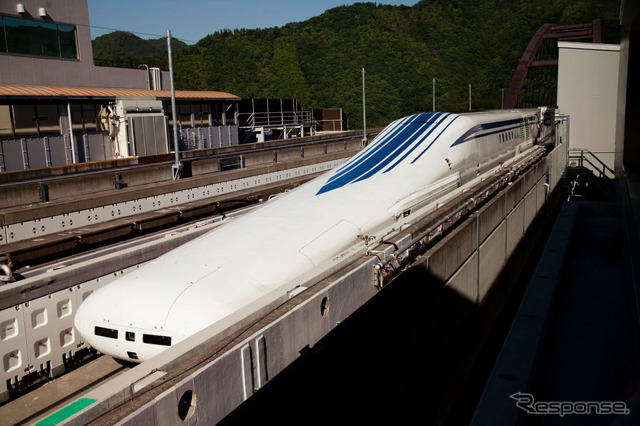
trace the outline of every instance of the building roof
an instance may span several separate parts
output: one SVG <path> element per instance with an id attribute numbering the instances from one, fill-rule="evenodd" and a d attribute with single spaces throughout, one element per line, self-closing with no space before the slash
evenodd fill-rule
<path id="1" fill-rule="evenodd" d="M 0 98 L 8 97 L 57 98 L 74 99 L 101 98 L 146 97 L 161 100 L 170 99 L 171 95 L 169 90 L 126 89 L 116 88 L 63 87 L 51 86 L 32 86 L 10 85 L 0 85 Z M 240 98 L 230 93 L 214 91 L 184 91 L 176 90 L 175 95 L 176 99 L 183 100 L 187 99 L 192 100 L 218 100 L 239 101 Z"/>

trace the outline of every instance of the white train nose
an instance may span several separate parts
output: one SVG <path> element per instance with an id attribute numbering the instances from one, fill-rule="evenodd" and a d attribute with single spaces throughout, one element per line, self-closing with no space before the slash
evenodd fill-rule
<path id="1" fill-rule="evenodd" d="M 96 338 L 95 333 L 96 319 L 100 313 L 98 299 L 90 296 L 80 305 L 75 315 L 74 321 L 74 325 L 80 335 L 82 341 L 97 350 L 104 353 L 105 348 L 101 348 L 100 342 Z"/>
<path id="2" fill-rule="evenodd" d="M 81 337 L 82 341 L 101 353 L 130 362 L 141 362 L 154 356 L 173 344 L 173 337 L 168 333 L 154 329 L 145 329 L 132 326 L 134 322 L 123 324 L 117 318 L 112 316 L 112 310 L 106 308 L 103 302 L 103 297 L 106 293 L 107 299 L 111 289 L 100 292 L 101 296 L 86 299 L 76 313 L 74 324 Z"/>
<path id="3" fill-rule="evenodd" d="M 82 340 L 86 342 L 87 337 L 90 333 L 91 326 L 89 325 L 91 321 L 91 312 L 86 302 L 90 299 L 88 299 L 80 305 L 75 315 L 74 321 L 74 325 L 76 329 L 80 335 Z"/>

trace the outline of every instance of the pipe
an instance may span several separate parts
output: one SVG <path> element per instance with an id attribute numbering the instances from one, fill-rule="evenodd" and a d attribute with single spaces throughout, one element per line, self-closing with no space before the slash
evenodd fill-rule
<path id="1" fill-rule="evenodd" d="M 68 99 L 67 104 L 68 121 L 69 127 L 70 143 L 72 154 L 72 164 L 78 163 L 77 162 L 77 156 L 75 148 L 74 138 L 73 131 L 73 125 L 71 111 L 70 102 Z"/>
<path id="2" fill-rule="evenodd" d="M 424 238 L 430 234 L 440 226 L 462 211 L 468 208 L 470 204 L 474 204 L 476 200 L 482 196 L 482 194 L 491 190 L 495 187 L 500 186 L 503 182 L 504 178 L 502 178 L 485 188 L 484 188 L 466 201 L 466 202 L 444 217 L 419 235 L 395 250 L 390 256 L 391 259 L 380 263 L 376 265 L 376 269 L 382 268 L 398 258 L 399 255 L 410 248 Z M 543 155 L 544 150 L 540 150 L 514 165 L 506 175 L 509 178 L 515 175 L 514 171 L 522 168 L 528 163 L 530 163 L 536 160 Z"/>
<path id="3" fill-rule="evenodd" d="M 362 106 L 363 104 L 363 130 L 364 128 L 362 143 L 363 147 L 367 145 L 368 143 L 366 132 L 366 116 L 365 95 L 365 68 L 362 68 L 362 97 L 363 101 Z"/>
<path id="4" fill-rule="evenodd" d="M 171 34 L 169 29 L 167 29 L 166 34 L 167 39 L 168 57 L 170 80 L 170 88 L 172 112 L 175 159 L 175 163 L 172 167 L 173 180 L 179 180 L 181 168 L 179 153 L 179 145 L 177 125 L 176 103 L 175 98 L 174 80 L 172 60 L 171 39 Z"/>
<path id="5" fill-rule="evenodd" d="M 136 68 L 139 68 L 143 66 L 145 67 L 147 74 L 147 82 L 148 90 L 151 90 L 151 84 L 149 72 L 149 68 L 147 64 L 141 64 Z"/>
<path id="6" fill-rule="evenodd" d="M 436 82 L 434 77 L 432 80 L 432 111 L 435 112 L 435 86 Z"/>
<path id="7" fill-rule="evenodd" d="M 13 280 L 13 273 L 9 265 L 5 264 L 1 264 L 0 266 L 0 270 L 4 272 L 4 275 L 0 275 L 0 282 L 12 282 Z"/>

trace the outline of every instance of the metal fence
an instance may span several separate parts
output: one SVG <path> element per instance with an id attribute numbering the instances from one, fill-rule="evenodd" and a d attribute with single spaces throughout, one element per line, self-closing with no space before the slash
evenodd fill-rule
<path id="1" fill-rule="evenodd" d="M 114 158 L 113 144 L 108 134 L 97 133 L 74 135 L 71 143 L 71 138 L 68 134 L 56 136 L 51 136 L 5 139 L 0 139 L 0 172 L 24 170 L 59 166 L 71 164 L 109 160 Z M 184 151 L 234 145 L 238 144 L 238 130 L 236 125 L 223 126 L 186 128 L 179 129 L 180 149 Z M 167 131 L 170 139 L 170 147 L 172 150 L 173 144 L 172 132 Z M 143 157 L 148 150 L 138 149 L 138 154 Z"/>
<path id="2" fill-rule="evenodd" d="M 0 171 L 11 171 L 50 167 L 76 163 L 99 161 L 113 158 L 113 152 L 111 140 L 106 134 L 82 134 L 74 135 L 72 144 L 69 135 L 51 136 L 9 139 L 0 139 Z"/>
<path id="3" fill-rule="evenodd" d="M 313 123 L 313 117 L 311 111 L 278 111 L 274 112 L 261 112 L 239 113 L 238 116 L 240 127 L 246 127 L 251 128 L 267 126 L 279 126 L 290 125 L 295 126 L 307 124 L 308 125 Z"/>
<path id="4" fill-rule="evenodd" d="M 225 125 L 227 126 L 204 127 L 182 128 L 178 130 L 180 142 L 179 149 L 183 151 L 212 148 L 227 146 L 238 145 L 238 126 L 234 125 Z M 169 131 L 170 148 L 173 149 L 174 144 L 173 137 L 173 132 Z"/>

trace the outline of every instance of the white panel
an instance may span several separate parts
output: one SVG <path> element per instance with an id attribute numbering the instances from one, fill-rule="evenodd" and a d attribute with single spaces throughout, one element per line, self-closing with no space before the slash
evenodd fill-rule
<path id="1" fill-rule="evenodd" d="M 324 232 L 299 250 L 304 255 L 308 257 L 310 261 L 317 265 L 329 259 L 337 251 L 341 251 L 352 245 L 361 231 L 358 227 L 348 221 L 342 220 Z"/>
<path id="2" fill-rule="evenodd" d="M 18 380 L 25 374 L 24 369 L 28 365 L 27 348 L 23 310 L 21 306 L 13 307 L 0 311 L 0 356 L 1 360 L 0 369 L 0 389 L 6 389 L 7 380 L 11 380 L 12 384 L 16 382 L 16 377 Z"/>
<path id="3" fill-rule="evenodd" d="M 77 306 L 74 286 L 68 289 L 62 290 L 24 304 L 24 311 L 27 341 L 27 349 L 32 370 L 37 371 L 46 368 L 49 360 L 52 372 L 63 367 L 63 353 L 73 352 L 75 345 L 76 333 L 73 326 L 73 317 Z"/>

